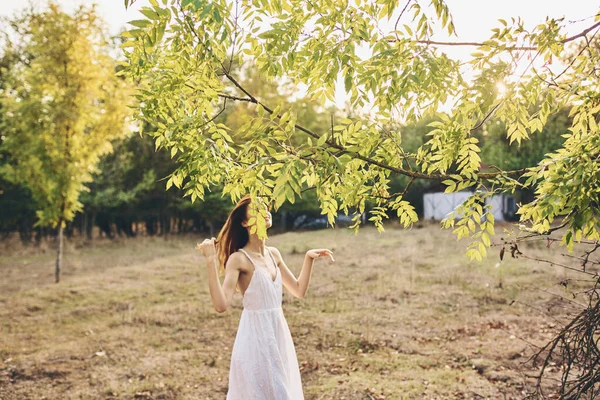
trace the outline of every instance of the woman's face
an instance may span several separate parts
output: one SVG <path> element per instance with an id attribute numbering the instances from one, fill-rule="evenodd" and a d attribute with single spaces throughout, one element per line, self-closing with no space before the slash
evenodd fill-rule
<path id="1" fill-rule="evenodd" d="M 262 203 L 266 214 L 266 227 L 267 229 L 272 226 L 272 215 L 270 212 L 270 207 L 268 207 L 266 203 Z M 250 216 L 248 211 L 252 205 L 250 203 L 246 210 L 246 217 L 245 221 L 243 221 L 242 225 L 248 228 L 254 225 L 254 224 L 249 225 L 248 222 L 251 216 Z"/>

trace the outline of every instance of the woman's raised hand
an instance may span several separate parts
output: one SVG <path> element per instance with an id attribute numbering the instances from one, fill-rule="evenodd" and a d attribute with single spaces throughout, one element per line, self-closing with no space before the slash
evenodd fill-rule
<path id="1" fill-rule="evenodd" d="M 213 237 L 209 239 L 205 239 L 202 243 L 197 243 L 197 244 L 196 248 L 200 250 L 205 257 L 208 258 L 212 257 L 216 255 L 215 240 L 217 240 Z"/>
<path id="2" fill-rule="evenodd" d="M 328 249 L 312 249 L 307 251 L 306 255 L 313 259 L 315 259 L 321 257 L 329 257 L 333 263 L 334 262 L 335 262 L 332 251 Z"/>

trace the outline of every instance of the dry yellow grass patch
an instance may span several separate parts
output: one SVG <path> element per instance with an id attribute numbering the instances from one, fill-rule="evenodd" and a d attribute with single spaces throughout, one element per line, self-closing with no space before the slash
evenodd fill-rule
<path id="1" fill-rule="evenodd" d="M 370 227 L 362 228 L 357 236 L 345 228 L 271 236 L 267 243 L 280 249 L 288 266 L 298 273 L 306 249 L 326 247 L 334 252 L 336 263 L 317 259 L 307 299 L 299 300 L 284 291 L 284 311 L 295 341 L 307 399 L 424 399 L 519 398 L 529 382 L 524 374 L 533 372 L 522 364 L 531 350 L 527 343 L 540 344 L 548 340 L 559 324 L 541 311 L 549 311 L 557 318 L 564 321 L 569 307 L 550 294 L 528 287 L 550 288 L 563 277 L 580 277 L 559 268 L 506 257 L 500 265 L 496 247 L 483 263 L 469 262 L 464 253 L 466 245 L 436 224 L 422 224 L 407 232 L 390 225 L 382 235 Z M 205 279 L 205 268 L 195 245 L 202 237 L 170 238 L 143 238 L 113 242 L 96 242 L 92 247 L 67 246 L 61 284 L 53 284 L 54 251 L 19 250 L 0 258 L 0 399 L 111 399 L 224 399 L 227 389 L 229 358 L 241 311 L 241 297 L 238 293 L 233 311 L 218 315 L 212 308 Z M 534 243 L 521 250 L 532 256 L 557 257 L 566 249 L 548 249 Z"/>

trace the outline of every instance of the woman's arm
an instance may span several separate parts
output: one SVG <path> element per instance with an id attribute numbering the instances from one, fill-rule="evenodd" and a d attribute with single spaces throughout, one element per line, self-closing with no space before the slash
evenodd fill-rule
<path id="1" fill-rule="evenodd" d="M 207 276 L 210 294 L 213 305 L 216 311 L 220 313 L 224 312 L 230 307 L 240 272 L 240 268 L 239 255 L 234 253 L 228 259 L 225 270 L 225 278 L 222 286 L 218 277 L 218 261 L 216 253 L 213 251 L 214 247 L 214 238 L 212 239 L 207 239 L 200 245 L 200 249 L 205 246 L 204 252 L 206 258 Z M 210 248 L 212 244 L 212 249 Z"/>
<path id="2" fill-rule="evenodd" d="M 306 252 L 304 259 L 302 269 L 298 278 L 297 279 L 284 262 L 281 253 L 274 247 L 269 247 L 273 252 L 281 272 L 283 285 L 295 296 L 299 298 L 304 298 L 309 287 L 314 259 L 323 256 L 329 256 L 334 263 L 333 254 L 329 249 L 313 249 Z"/>

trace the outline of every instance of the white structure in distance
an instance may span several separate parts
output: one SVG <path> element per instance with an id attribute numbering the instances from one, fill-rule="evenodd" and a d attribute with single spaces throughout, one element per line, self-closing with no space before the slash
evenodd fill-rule
<path id="1" fill-rule="evenodd" d="M 462 191 L 458 192 L 448 193 L 441 192 L 427 193 L 423 195 L 423 214 L 425 220 L 441 220 L 451 213 L 473 193 L 469 191 Z M 486 204 L 491 204 L 495 221 L 504 221 L 513 219 L 515 217 L 517 208 L 515 198 L 511 195 L 499 194 L 485 199 Z M 454 218 L 460 218 L 459 214 Z"/>

